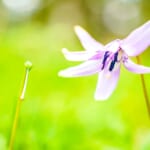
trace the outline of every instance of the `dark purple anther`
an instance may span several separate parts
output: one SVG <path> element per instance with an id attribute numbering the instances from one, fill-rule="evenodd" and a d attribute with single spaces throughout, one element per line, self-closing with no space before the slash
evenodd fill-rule
<path id="1" fill-rule="evenodd" d="M 114 55 L 114 58 L 110 65 L 109 70 L 110 71 L 112 71 L 114 69 L 115 65 L 115 64 L 118 60 L 117 61 L 118 57 L 118 53 L 117 51 Z"/>
<path id="2" fill-rule="evenodd" d="M 102 63 L 103 65 L 101 69 L 103 70 L 105 66 L 106 61 L 109 56 L 109 51 L 106 51 L 104 55 L 104 57 Z"/>

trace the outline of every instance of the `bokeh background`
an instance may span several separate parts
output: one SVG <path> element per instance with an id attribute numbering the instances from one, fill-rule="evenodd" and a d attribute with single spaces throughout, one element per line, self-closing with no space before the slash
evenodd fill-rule
<path id="1" fill-rule="evenodd" d="M 14 150 L 150 150 L 150 120 L 148 116 L 139 75 L 132 74 L 122 67 L 119 83 L 113 95 L 106 101 L 94 101 L 94 95 L 97 79 L 97 75 L 77 78 L 62 78 L 58 77 L 58 72 L 63 69 L 78 64 L 73 62 L 68 62 L 61 53 L 61 49 L 65 47 L 71 50 L 82 50 L 82 47 L 74 32 L 74 25 L 80 25 L 86 29 L 94 38 L 105 44 L 114 39 L 126 37 L 132 30 L 141 25 L 150 19 L 150 4 L 149 0 L 1 0 L 0 3 L 0 150 L 7 150 L 17 101 L 20 94 L 25 72 L 24 62 L 29 59 L 33 64 L 33 68 L 30 73 L 29 81 L 24 102 L 22 103 L 14 146 Z M 150 66 L 150 49 L 148 48 L 140 57 L 144 65 Z M 146 85 L 150 96 L 150 75 L 145 75 Z"/>

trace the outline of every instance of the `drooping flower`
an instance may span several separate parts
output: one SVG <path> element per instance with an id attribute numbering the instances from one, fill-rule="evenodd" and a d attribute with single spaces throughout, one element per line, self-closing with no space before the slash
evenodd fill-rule
<path id="1" fill-rule="evenodd" d="M 150 44 L 150 21 L 149 21 L 145 23 L 145 24 L 131 32 L 126 38 L 122 40 L 118 39 L 111 42 L 106 45 L 104 45 L 98 42 L 89 35 L 89 33 L 79 26 L 75 26 L 75 31 L 79 39 L 85 50 L 85 51 L 70 52 L 65 48 L 64 47 L 62 51 L 66 59 L 72 61 L 84 61 L 83 63 L 77 66 L 66 69 L 59 72 L 59 76 L 68 77 L 75 77 L 91 75 L 97 73 L 99 74 L 98 81 L 95 93 L 95 99 L 98 100 L 104 100 L 109 98 L 109 97 L 115 89 L 116 88 L 120 73 L 120 69 L 121 63 L 128 70 L 134 73 L 140 74 L 149 73 L 150 73 L 150 67 L 146 67 L 141 65 L 135 64 L 129 57 L 137 56 L 143 52 Z"/>

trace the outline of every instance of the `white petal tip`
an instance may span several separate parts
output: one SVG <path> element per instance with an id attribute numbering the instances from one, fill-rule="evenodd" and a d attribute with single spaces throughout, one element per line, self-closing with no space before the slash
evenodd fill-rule
<path id="1" fill-rule="evenodd" d="M 60 71 L 58 74 L 58 76 L 63 77 L 67 77 L 65 78 L 69 77 L 73 77 L 73 75 L 69 74 L 65 71 Z"/>
<path id="2" fill-rule="evenodd" d="M 79 28 L 82 28 L 78 25 L 75 25 L 74 28 L 75 30 Z"/>
<path id="3" fill-rule="evenodd" d="M 105 101 L 109 98 L 107 97 L 101 97 L 96 95 L 94 97 L 96 102 L 97 101 Z"/>
<path id="4" fill-rule="evenodd" d="M 58 74 L 58 76 L 63 77 L 65 77 L 66 76 L 64 72 L 65 71 L 60 71 Z"/>
<path id="5" fill-rule="evenodd" d="M 75 24 L 74 29 L 76 32 L 84 31 L 84 29 L 78 25 L 76 25 Z"/>
<path id="6" fill-rule="evenodd" d="M 64 53 L 68 52 L 68 49 L 66 48 L 62 48 L 62 53 Z"/>

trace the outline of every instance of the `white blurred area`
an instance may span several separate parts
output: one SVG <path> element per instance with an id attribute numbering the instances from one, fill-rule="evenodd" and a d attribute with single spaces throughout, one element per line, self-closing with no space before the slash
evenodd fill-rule
<path id="1" fill-rule="evenodd" d="M 14 15 L 12 14 L 19 16 L 28 16 L 32 14 L 32 13 L 38 9 L 41 3 L 41 0 L 2 0 L 3 3 L 6 8 L 10 11 L 11 15 Z"/>
<path id="2" fill-rule="evenodd" d="M 123 36 L 121 35 L 125 35 L 128 33 L 136 27 L 138 26 L 141 20 L 141 13 L 139 5 L 140 0 L 106 0 L 104 4 L 103 13 L 102 18 L 105 25 L 111 32 Z"/>

